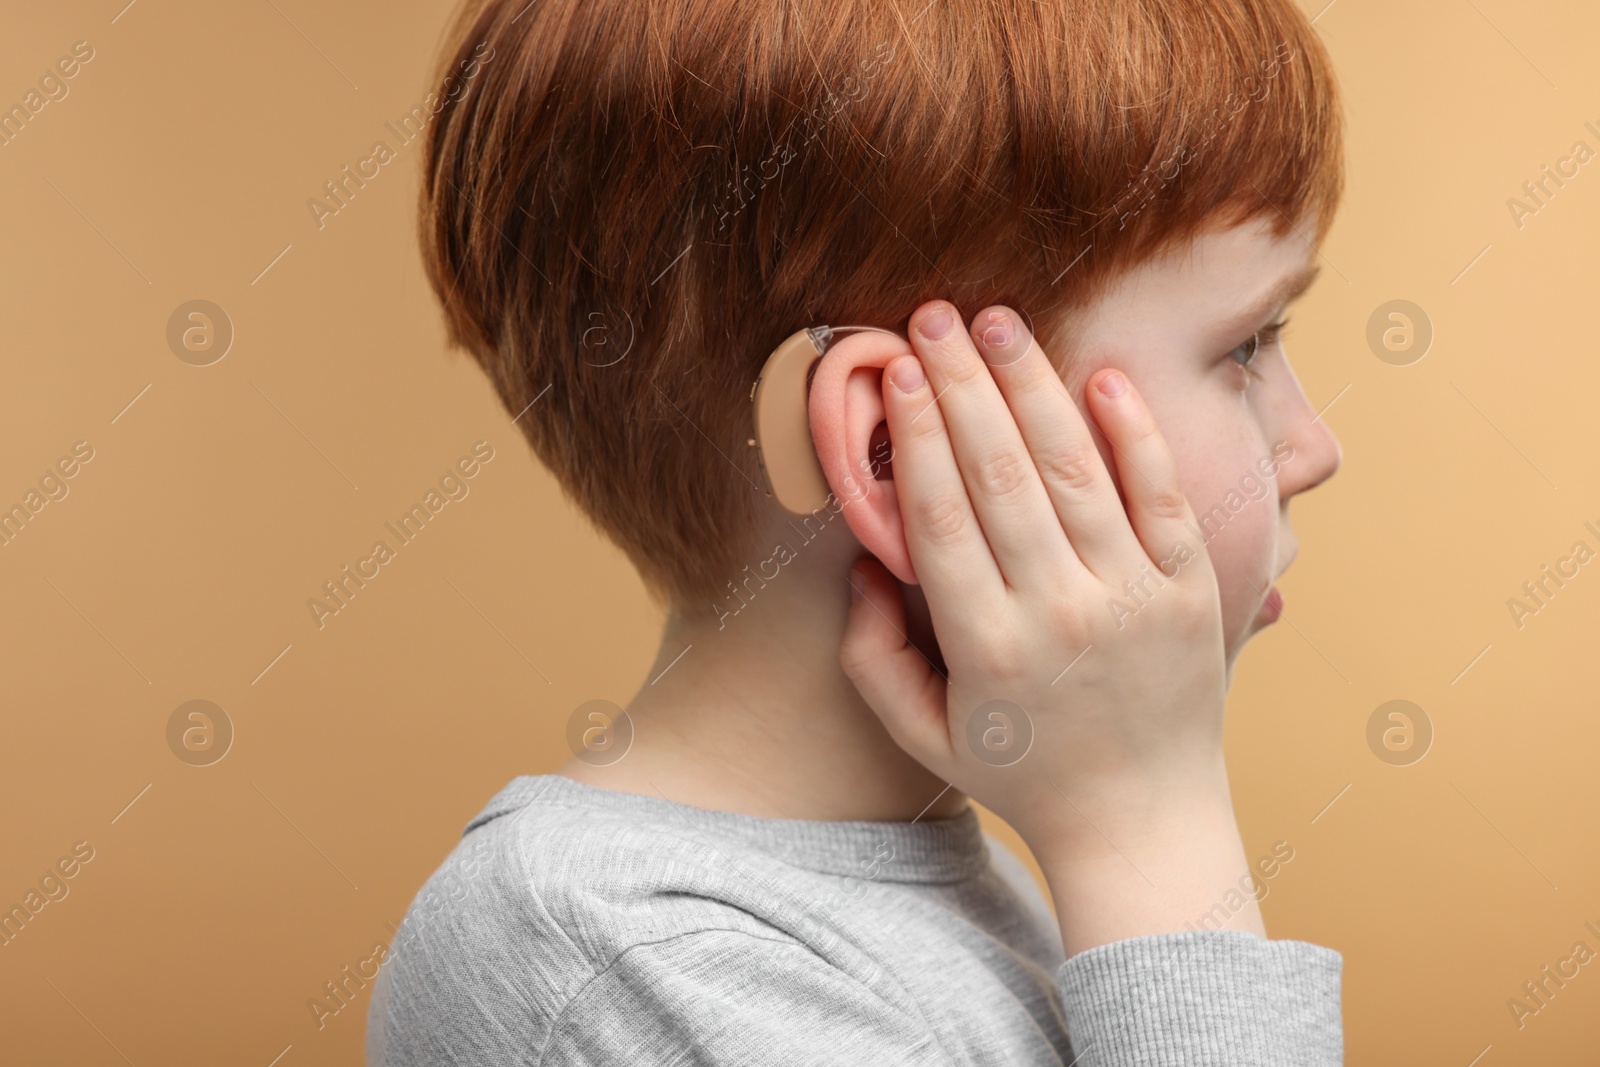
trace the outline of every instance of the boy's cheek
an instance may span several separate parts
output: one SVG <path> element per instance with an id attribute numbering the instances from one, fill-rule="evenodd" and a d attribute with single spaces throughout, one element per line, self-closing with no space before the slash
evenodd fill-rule
<path id="1" fill-rule="evenodd" d="M 1250 502 L 1219 530 L 1214 522 L 1201 526 L 1202 535 L 1210 537 L 1207 546 L 1217 578 L 1226 634 L 1238 634 L 1248 628 L 1275 576 L 1272 572 L 1275 548 L 1273 526 L 1277 519 L 1276 510 L 1264 500 Z"/>

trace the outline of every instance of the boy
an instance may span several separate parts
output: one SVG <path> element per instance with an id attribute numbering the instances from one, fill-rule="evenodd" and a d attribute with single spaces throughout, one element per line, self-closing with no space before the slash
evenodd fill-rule
<path id="1" fill-rule="evenodd" d="M 1222 747 L 1222 700 L 1237 651 L 1282 608 L 1273 582 L 1296 554 L 1286 501 L 1332 476 L 1339 447 L 1298 386 L 1278 339 L 1284 307 L 1308 285 L 1341 188 L 1337 101 L 1326 56 L 1300 12 L 1278 0 L 1081 0 L 887 5 L 486 0 L 465 9 L 451 41 L 451 63 L 487 41 L 495 58 L 431 126 L 423 195 L 424 254 L 455 338 L 481 362 L 537 452 L 669 608 L 657 663 L 624 714 L 599 715 L 559 774 L 518 777 L 490 801 L 413 904 L 381 973 L 369 1016 L 369 1063 L 702 1063 L 1262 1064 L 1342 1062 L 1337 951 L 1265 936 L 1229 797 Z M 837 337 L 818 361 L 803 399 L 830 503 L 797 519 L 769 498 L 752 441 L 750 392 L 768 353 L 797 328 L 823 324 L 891 327 Z M 982 835 L 969 795 L 1015 826 L 1046 872 L 1055 916 L 1014 859 Z M 622 354 L 596 344 L 596 322 L 629 332 Z"/>

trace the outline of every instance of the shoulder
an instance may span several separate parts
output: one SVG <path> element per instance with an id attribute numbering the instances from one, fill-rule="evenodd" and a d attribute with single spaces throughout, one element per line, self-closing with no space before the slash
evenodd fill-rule
<path id="1" fill-rule="evenodd" d="M 597 973 L 631 945 L 659 941 L 685 932 L 726 927 L 761 936 L 773 931 L 724 899 L 752 861 L 727 841 L 711 839 L 688 824 L 676 825 L 653 814 L 586 806 L 557 789 L 554 796 L 542 794 L 543 779 L 521 777 L 500 793 L 468 826 L 463 838 L 421 889 L 406 916 L 397 940 L 431 940 L 469 954 L 486 947 L 481 939 L 512 937 L 539 950 L 545 957 L 560 956 L 573 972 Z"/>
<path id="2" fill-rule="evenodd" d="M 861 1038 L 899 1048 L 919 1045 L 923 1032 L 773 919 L 788 906 L 772 896 L 786 891 L 771 874 L 770 858 L 657 813 L 573 804 L 573 789 L 541 794 L 539 779 L 517 779 L 490 802 L 416 896 L 385 957 L 368 1014 L 369 1064 L 530 1062 L 542 1049 L 564 1049 L 557 1062 L 631 1062 L 626 1043 L 649 1036 L 619 1022 L 634 1019 L 651 1033 L 692 1035 L 697 1044 L 720 1032 L 729 1049 L 760 1060 L 761 1044 L 786 1027 L 824 1027 L 831 1018 L 870 1005 Z M 601 1050 L 596 1041 L 622 1041 Z"/>
<path id="3" fill-rule="evenodd" d="M 735 854 L 730 844 L 647 814 L 572 804 L 569 790 L 541 796 L 540 778 L 519 778 L 494 798 L 416 895 L 384 958 L 369 1012 L 369 1058 L 374 1064 L 446 1061 L 493 1063 L 505 1050 L 543 1047 L 566 1008 L 587 989 L 586 1002 L 611 997 L 614 985 L 641 967 L 674 965 L 678 953 L 693 951 L 698 959 L 737 956 L 739 948 L 799 948 L 799 942 L 739 903 L 751 858 Z"/>

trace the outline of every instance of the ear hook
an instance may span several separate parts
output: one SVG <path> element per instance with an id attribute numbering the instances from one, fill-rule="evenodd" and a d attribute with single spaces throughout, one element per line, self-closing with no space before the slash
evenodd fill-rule
<path id="1" fill-rule="evenodd" d="M 753 448 L 767 488 L 765 493 L 794 515 L 812 514 L 825 506 L 831 490 L 824 475 L 811 438 L 808 401 L 808 379 L 811 368 L 839 336 L 853 332 L 874 331 L 898 337 L 893 331 L 871 326 L 818 326 L 800 329 L 783 341 L 769 356 L 751 390 L 756 435 L 746 442 Z"/>

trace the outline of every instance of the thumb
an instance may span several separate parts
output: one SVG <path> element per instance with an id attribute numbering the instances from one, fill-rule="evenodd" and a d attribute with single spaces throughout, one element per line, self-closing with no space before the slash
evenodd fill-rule
<path id="1" fill-rule="evenodd" d="M 896 579 L 878 559 L 869 556 L 855 562 L 849 573 L 852 601 L 840 649 L 840 667 L 881 720 L 894 742 L 934 773 L 941 773 L 950 756 L 946 703 L 947 682 L 906 636 L 905 601 Z"/>

